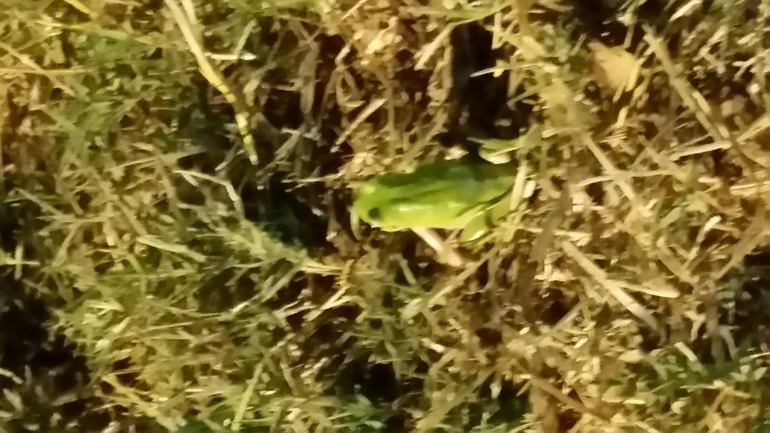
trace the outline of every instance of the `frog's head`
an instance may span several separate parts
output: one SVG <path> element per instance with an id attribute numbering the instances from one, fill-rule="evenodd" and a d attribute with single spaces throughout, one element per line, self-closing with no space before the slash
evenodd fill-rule
<path id="1" fill-rule="evenodd" d="M 384 219 L 384 215 L 388 213 L 387 209 L 393 202 L 406 195 L 407 185 L 398 179 L 389 174 L 386 174 L 372 178 L 359 187 L 354 196 L 353 211 L 356 217 L 375 227 L 382 227 L 387 226 Z"/>

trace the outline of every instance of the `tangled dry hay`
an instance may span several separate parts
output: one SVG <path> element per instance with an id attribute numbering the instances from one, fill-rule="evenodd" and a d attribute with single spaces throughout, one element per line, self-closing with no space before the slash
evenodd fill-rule
<path id="1" fill-rule="evenodd" d="M 768 197 L 767 100 L 767 6 L 758 2 L 521 0 L 472 2 L 218 1 L 83 2 L 72 0 L 35 5 L 16 1 L 0 12 L 0 111 L 4 208 L 0 211 L 3 279 L 49 305 L 60 337 L 76 343 L 92 371 L 75 382 L 45 388 L 40 368 L 25 369 L 0 337 L 0 420 L 18 431 L 147 429 L 146 421 L 172 431 L 191 420 L 242 431 L 656 432 L 760 432 L 765 430 L 768 261 L 765 222 Z M 542 140 L 516 150 L 520 168 L 529 174 L 519 209 L 483 242 L 458 247 L 471 262 L 462 270 L 443 266 L 418 236 L 350 226 L 350 192 L 362 179 L 385 170 L 407 170 L 419 162 L 449 157 L 468 145 L 469 136 L 506 140 L 530 130 L 541 131 Z M 0 296 L 0 324 L 11 302 L 23 305 L 15 288 L 13 298 Z M 29 353 L 51 353 L 48 343 L 36 340 Z M 74 362 L 54 356 L 50 368 Z"/>

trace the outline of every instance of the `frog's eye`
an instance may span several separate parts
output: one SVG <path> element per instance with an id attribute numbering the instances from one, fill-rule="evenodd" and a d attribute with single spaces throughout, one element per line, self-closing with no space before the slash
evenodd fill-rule
<path id="1" fill-rule="evenodd" d="M 368 218 L 371 220 L 376 221 L 380 221 L 381 219 L 381 212 L 380 208 L 376 207 L 370 209 L 367 213 Z"/>

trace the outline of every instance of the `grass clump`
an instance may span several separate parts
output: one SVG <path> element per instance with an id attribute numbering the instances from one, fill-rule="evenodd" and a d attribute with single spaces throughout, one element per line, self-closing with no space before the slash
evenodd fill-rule
<path id="1" fill-rule="evenodd" d="M 766 390 L 766 248 L 765 50 L 762 32 L 768 7 L 744 0 L 733 4 L 643 1 L 416 2 L 265 2 L 168 0 L 132 3 L 49 2 L 45 4 L 9 3 L 0 11 L 1 239 L 0 338 L 0 419 L 16 431 L 66 430 L 248 431 L 459 432 L 762 431 Z M 350 224 L 351 189 L 371 175 L 449 157 L 480 142 L 506 143 L 532 130 L 540 132 L 536 144 L 513 147 L 523 177 L 518 211 L 480 243 L 460 246 L 470 261 L 462 270 L 443 266 L 420 238 L 409 232 L 387 233 Z M 24 317 L 40 336 L 18 346 L 10 317 Z M 46 370 L 79 371 L 75 380 L 50 385 Z"/>

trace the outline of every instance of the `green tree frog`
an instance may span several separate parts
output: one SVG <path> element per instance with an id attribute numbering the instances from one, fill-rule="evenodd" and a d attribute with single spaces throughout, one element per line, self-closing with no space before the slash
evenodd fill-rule
<path id="1" fill-rule="evenodd" d="M 385 173 L 368 180 L 357 192 L 353 206 L 356 215 L 371 225 L 386 231 L 433 228 L 448 229 L 465 229 L 460 237 L 464 240 L 470 240 L 482 232 L 484 226 L 489 227 L 491 211 L 497 205 L 508 201 L 502 199 L 509 195 L 516 177 L 514 164 L 496 164 L 458 160 L 449 160 L 422 165 L 410 173 Z"/>

